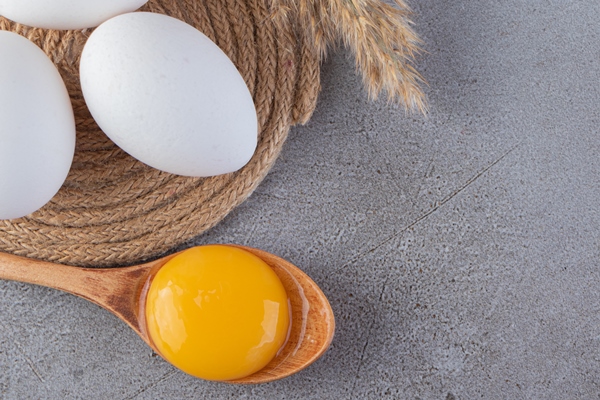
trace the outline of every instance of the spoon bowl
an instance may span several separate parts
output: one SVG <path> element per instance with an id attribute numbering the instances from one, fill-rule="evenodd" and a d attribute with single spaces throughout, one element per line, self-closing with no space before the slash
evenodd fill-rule
<path id="1" fill-rule="evenodd" d="M 130 267 L 94 269 L 74 267 L 21 257 L 0 252 L 0 279 L 19 281 L 49 287 L 67 292 L 89 300 L 115 314 L 130 326 L 156 353 L 161 354 L 154 345 L 147 331 L 144 310 L 147 291 L 153 277 L 162 266 L 179 253 L 173 254 L 151 262 Z M 287 377 L 305 368 L 315 361 L 327 350 L 333 338 L 335 327 L 335 321 L 332 309 L 326 297 L 314 281 L 296 266 L 281 258 L 262 250 L 236 245 L 228 245 L 245 250 L 260 258 L 272 268 L 282 282 L 290 301 L 291 309 L 291 326 L 288 340 L 275 358 L 261 370 L 246 377 L 225 382 L 247 384 L 264 383 Z"/>

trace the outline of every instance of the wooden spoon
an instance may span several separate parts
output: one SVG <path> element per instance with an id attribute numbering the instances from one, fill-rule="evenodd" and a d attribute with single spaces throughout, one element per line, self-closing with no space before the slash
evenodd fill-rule
<path id="1" fill-rule="evenodd" d="M 95 269 L 73 267 L 20 257 L 0 252 L 0 279 L 19 281 L 58 289 L 86 299 L 112 312 L 124 321 L 156 352 L 160 354 L 152 342 L 147 332 L 144 311 L 146 295 L 151 278 L 163 265 L 177 254 L 172 255 L 141 265 L 121 268 Z M 279 277 L 289 296 L 292 312 L 292 320 L 290 336 L 285 346 L 275 358 L 263 369 L 249 376 L 227 382 L 238 383 L 264 383 L 286 377 L 305 368 L 319 358 L 328 348 L 333 338 L 335 326 L 334 315 L 328 300 L 318 286 L 303 272 L 288 261 L 261 250 L 237 245 L 230 245 L 249 251 L 267 263 Z"/>

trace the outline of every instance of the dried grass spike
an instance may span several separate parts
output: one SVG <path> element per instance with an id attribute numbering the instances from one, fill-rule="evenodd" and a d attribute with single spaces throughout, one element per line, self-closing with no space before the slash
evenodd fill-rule
<path id="1" fill-rule="evenodd" d="M 364 84 L 371 99 L 376 98 L 385 91 L 390 99 L 397 99 L 410 111 L 418 110 L 424 114 L 427 110 L 425 96 L 421 88 L 424 81 L 413 65 L 416 56 L 420 51 L 420 40 L 412 28 L 410 19 L 411 11 L 403 0 L 394 0 L 394 5 L 378 0 L 270 0 L 270 6 L 277 24 L 292 24 L 295 19 L 301 28 L 312 38 L 313 47 L 322 57 L 326 55 L 328 47 L 340 41 L 354 53 L 357 69 L 361 71 Z"/>

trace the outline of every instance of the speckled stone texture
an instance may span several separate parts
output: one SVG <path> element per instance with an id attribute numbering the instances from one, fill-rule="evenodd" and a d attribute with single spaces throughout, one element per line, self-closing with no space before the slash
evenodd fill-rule
<path id="1" fill-rule="evenodd" d="M 339 50 L 323 65 L 323 90 L 316 114 L 307 126 L 294 129 L 277 164 L 255 193 L 223 222 L 193 243 L 232 242 L 261 248 L 291 260 L 314 278 L 330 299 L 339 323 L 331 350 L 313 366 L 283 381 L 257 386 L 235 386 L 201 381 L 182 374 L 155 356 L 125 324 L 89 302 L 55 291 L 18 283 L 0 282 L 0 398 L 164 399 L 168 398 L 255 399 L 598 399 L 600 394 L 600 173 L 600 4 L 597 0 L 567 1 L 516 0 L 412 1 L 417 28 L 427 45 L 418 67 L 429 82 L 430 116 L 409 116 L 387 101 L 368 102 L 350 58 Z"/>

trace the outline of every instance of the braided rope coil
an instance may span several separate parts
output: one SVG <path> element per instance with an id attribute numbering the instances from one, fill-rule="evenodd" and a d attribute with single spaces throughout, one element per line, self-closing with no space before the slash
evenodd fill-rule
<path id="1" fill-rule="evenodd" d="M 162 254 L 211 228 L 251 194 L 272 167 L 293 124 L 306 122 L 314 110 L 319 90 L 319 55 L 303 32 L 295 27 L 275 24 L 265 0 L 151 0 L 142 10 L 173 16 L 197 28 L 214 41 L 233 61 L 250 89 L 258 112 L 259 140 L 255 155 L 245 167 L 234 173 L 208 178 L 190 178 L 173 175 L 156 170 L 132 158 L 112 143 L 96 125 L 85 104 L 79 83 L 78 68 L 81 51 L 90 31 L 54 31 L 23 26 L 0 17 L 0 30 L 8 30 L 23 35 L 39 46 L 55 63 L 65 82 L 74 108 L 77 128 L 77 144 L 73 165 L 65 183 L 57 195 L 42 209 L 24 218 L 0 222 L 0 251 L 66 264 L 91 267 L 102 267 L 133 264 Z"/>

